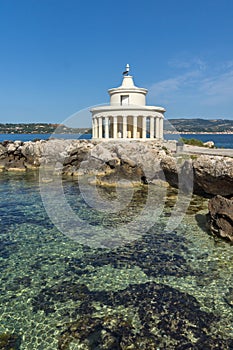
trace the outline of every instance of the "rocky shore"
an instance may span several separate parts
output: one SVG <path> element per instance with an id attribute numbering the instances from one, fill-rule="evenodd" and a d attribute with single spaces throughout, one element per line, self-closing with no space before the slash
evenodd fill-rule
<path id="1" fill-rule="evenodd" d="M 88 140 L 71 140 L 51 139 L 46 141 L 44 140 L 24 142 L 19 141 L 11 142 L 6 141 L 0 144 L 0 171 L 17 172 L 23 172 L 31 170 L 46 169 L 46 177 L 42 176 L 41 181 L 50 181 L 55 175 L 80 176 L 95 176 L 94 184 L 114 187 L 119 181 L 123 185 L 130 180 L 133 185 L 142 185 L 164 181 L 184 192 L 192 192 L 210 198 L 208 220 L 211 231 L 215 234 L 233 241 L 233 219 L 232 215 L 233 207 L 233 157 L 216 155 L 200 153 L 195 147 L 195 153 L 189 148 L 188 152 L 177 153 L 175 141 L 162 142 L 157 140 L 139 141 L 107 141 L 103 142 Z"/>

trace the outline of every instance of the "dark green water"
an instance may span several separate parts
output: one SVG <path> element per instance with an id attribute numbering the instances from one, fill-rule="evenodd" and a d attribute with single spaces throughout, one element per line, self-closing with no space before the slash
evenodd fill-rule
<path id="1" fill-rule="evenodd" d="M 102 248 L 97 239 L 96 247 L 94 243 L 97 236 L 90 237 L 90 226 L 107 242 L 105 233 L 115 229 L 120 231 L 126 222 L 133 222 L 134 216 L 143 211 L 148 195 L 148 188 L 135 188 L 131 198 L 125 209 L 114 213 L 95 210 L 84 200 L 77 181 L 63 179 L 62 183 L 65 197 L 73 211 L 89 223 L 88 241 L 90 245 L 79 244 L 78 231 L 86 227 L 76 228 L 77 234 L 73 240 L 65 231 L 69 223 L 69 216 L 64 223 L 63 234 L 53 225 L 45 210 L 41 198 L 37 172 L 25 174 L 0 174 L 0 192 L 1 196 L 0 211 L 1 224 L 0 247 L 0 349 L 42 350 L 107 349 L 233 349 L 233 292 L 232 288 L 233 264 L 232 246 L 228 243 L 212 238 L 205 230 L 205 214 L 207 210 L 207 201 L 195 195 L 180 225 L 171 232 L 165 229 L 168 220 L 177 198 L 176 191 L 169 188 L 164 188 L 165 197 L 158 217 L 146 233 L 131 240 L 124 240 L 112 248 Z M 101 197 L 114 202 L 116 195 L 115 189 L 99 189 Z M 160 207 L 162 203 L 156 199 L 161 186 L 149 186 L 149 190 L 155 200 L 152 205 Z M 51 196 L 56 196 L 52 183 L 45 185 Z M 54 211 L 59 213 L 60 197 L 56 198 Z M 145 214 L 145 226 L 148 219 Z"/>

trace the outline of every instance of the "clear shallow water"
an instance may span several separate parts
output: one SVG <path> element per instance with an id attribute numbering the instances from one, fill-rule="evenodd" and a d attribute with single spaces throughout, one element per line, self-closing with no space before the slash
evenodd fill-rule
<path id="1" fill-rule="evenodd" d="M 87 349 L 233 349 L 233 300 L 232 291 L 233 261 L 232 246 L 227 242 L 216 240 L 207 234 L 205 227 L 205 214 L 207 210 L 207 201 L 195 195 L 181 225 L 172 232 L 163 230 L 176 201 L 176 191 L 166 188 L 166 198 L 161 214 L 146 234 L 128 243 L 123 243 L 113 249 L 85 246 L 63 234 L 52 224 L 44 208 L 39 191 L 38 174 L 34 172 L 25 174 L 0 174 L 0 191 L 1 197 L 0 212 L 1 224 L 0 247 L 0 346 L 7 337 L 13 349 L 28 350 Z M 106 215 L 89 207 L 83 198 L 77 181 L 63 179 L 63 187 L 66 198 L 73 210 L 100 230 L 99 234 L 103 236 L 107 227 L 118 227 L 120 232 L 126 221 L 132 221 L 135 212 L 139 213 L 145 204 L 148 193 L 147 188 L 136 188 L 128 206 L 118 214 Z M 101 196 L 109 200 L 115 200 L 116 192 L 110 189 L 100 189 Z M 155 196 L 159 189 L 156 185 L 149 189 Z M 68 217 L 64 225 L 70 222 Z"/>

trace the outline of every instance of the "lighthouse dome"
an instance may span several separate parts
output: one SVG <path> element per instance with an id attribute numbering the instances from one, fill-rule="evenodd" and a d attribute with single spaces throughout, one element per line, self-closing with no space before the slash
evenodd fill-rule
<path id="1" fill-rule="evenodd" d="M 134 85 L 133 77 L 129 75 L 125 75 L 123 78 L 121 86 L 120 86 L 116 88 L 109 89 L 108 92 L 110 96 L 110 105 L 130 105 L 145 106 L 146 104 L 146 99 L 147 89 L 138 87 Z"/>

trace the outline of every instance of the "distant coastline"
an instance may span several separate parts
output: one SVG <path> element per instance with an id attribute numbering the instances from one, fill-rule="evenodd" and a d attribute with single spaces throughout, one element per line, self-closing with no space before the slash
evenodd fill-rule
<path id="1" fill-rule="evenodd" d="M 217 135 L 233 135 L 233 132 L 199 132 L 185 131 L 187 132 L 180 131 L 176 131 L 172 132 L 164 130 L 164 134 L 169 135 L 179 135 L 181 134 L 186 135 L 184 134 L 191 135 L 189 134 L 196 135 L 212 135 L 210 134 Z M 0 135 L 20 135 L 18 134 L 27 135 L 35 135 L 35 136 L 39 133 L 35 132 L 24 132 L 20 133 L 16 132 L 0 132 Z M 80 135 L 84 134 L 88 135 L 87 133 L 77 132 L 56 132 L 56 135 L 71 135 L 76 134 Z M 42 132 L 39 134 L 44 135 L 53 135 L 53 132 Z"/>
<path id="2" fill-rule="evenodd" d="M 207 131 L 203 132 L 185 131 L 187 132 L 179 131 L 170 131 L 164 130 L 164 134 L 172 134 L 176 135 L 183 134 L 191 134 L 196 135 L 194 134 L 200 135 L 211 134 L 216 135 L 220 134 L 219 135 L 223 134 L 225 135 L 229 135 L 227 134 L 232 135 L 233 133 L 233 131 L 223 132 L 218 131 L 216 132 L 211 132 Z"/>
<path id="3" fill-rule="evenodd" d="M 209 119 L 194 118 L 190 119 L 182 118 L 177 119 L 164 119 L 164 133 L 167 134 L 222 134 L 233 134 L 233 120 L 219 119 L 207 120 Z M 63 124 L 41 123 L 0 123 L 0 134 L 68 134 L 91 134 L 92 130 L 91 127 L 73 127 L 67 126 Z"/>
<path id="4" fill-rule="evenodd" d="M 73 133 L 81 134 L 90 133 L 91 129 L 87 127 L 83 128 L 79 128 L 67 127 L 68 126 L 62 124 L 40 123 L 5 123 L 7 124 L 0 123 L 0 134 L 50 134 L 54 133 L 59 134 L 75 134 Z"/>

